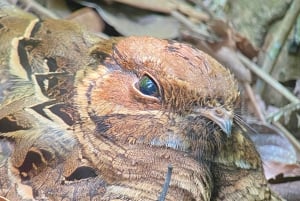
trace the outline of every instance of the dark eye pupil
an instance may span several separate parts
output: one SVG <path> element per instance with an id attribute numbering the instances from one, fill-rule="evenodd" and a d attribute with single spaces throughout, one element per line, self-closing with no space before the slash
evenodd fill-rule
<path id="1" fill-rule="evenodd" d="M 143 76 L 140 80 L 139 85 L 139 89 L 142 93 L 146 95 L 153 96 L 157 97 L 159 93 L 158 90 L 158 88 L 156 84 L 151 78 L 147 76 Z"/>

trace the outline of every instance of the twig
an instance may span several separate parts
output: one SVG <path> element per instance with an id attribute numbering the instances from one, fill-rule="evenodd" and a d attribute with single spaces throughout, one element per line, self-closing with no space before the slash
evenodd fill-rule
<path id="1" fill-rule="evenodd" d="M 249 59 L 242 55 L 243 54 L 238 53 L 238 56 L 243 63 L 253 72 L 263 80 L 267 83 L 273 88 L 293 103 L 299 103 L 300 101 L 297 97 L 293 94 L 277 81 L 264 71 L 255 64 L 249 60 Z"/>
<path id="2" fill-rule="evenodd" d="M 214 16 L 214 14 L 208 9 L 210 8 L 207 8 L 204 4 L 202 0 L 189 0 L 194 3 L 199 7 L 200 7 L 208 14 L 209 18 L 213 18 Z"/>
<path id="3" fill-rule="evenodd" d="M 262 68 L 262 70 L 266 72 L 266 73 L 270 73 L 278 58 L 280 52 L 292 28 L 296 21 L 298 14 L 299 16 L 300 10 L 300 0 L 293 0 L 293 1 L 290 6 L 290 7 L 282 21 L 279 28 L 277 28 L 278 32 L 274 34 L 274 38 L 270 45 L 267 49 L 266 52 L 266 56 L 263 63 Z M 256 85 L 256 92 L 260 94 L 261 94 L 264 89 L 265 85 L 265 83 L 261 80 L 257 80 Z"/>
<path id="4" fill-rule="evenodd" d="M 177 11 L 171 11 L 171 16 L 172 16 L 187 27 L 189 29 L 194 32 L 200 36 L 201 36 L 206 40 L 210 41 L 214 41 L 219 40 L 217 37 L 210 34 L 201 29 L 192 22 L 185 16 L 179 12 Z"/>
<path id="5" fill-rule="evenodd" d="M 300 109 L 300 102 L 298 103 L 291 103 L 279 109 L 281 110 L 274 112 L 269 115 L 268 114 L 267 121 L 269 122 L 273 122 L 277 121 L 284 115 L 288 113 L 290 114 L 291 113 L 296 110 Z"/>
<path id="6" fill-rule="evenodd" d="M 159 201 L 164 201 L 168 190 L 171 179 L 172 172 L 173 168 L 171 164 L 170 166 L 169 164 L 168 169 L 165 181 L 163 188 L 163 189 L 158 200 Z"/>
<path id="7" fill-rule="evenodd" d="M 0 196 L 0 201 L 10 201 L 4 197 Z"/>
<path id="8" fill-rule="evenodd" d="M 256 115 L 259 119 L 260 121 L 265 122 L 266 122 L 266 121 L 261 109 L 259 107 L 255 98 L 254 92 L 253 91 L 249 83 L 248 82 L 244 82 L 243 84 L 245 88 L 247 94 L 251 101 L 254 108 L 254 110 L 256 114 Z"/>

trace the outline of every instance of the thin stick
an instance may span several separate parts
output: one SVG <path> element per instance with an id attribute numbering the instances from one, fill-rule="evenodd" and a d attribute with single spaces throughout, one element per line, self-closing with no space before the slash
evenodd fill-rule
<path id="1" fill-rule="evenodd" d="M 291 103 L 287 105 L 286 105 L 278 110 L 278 111 L 272 113 L 267 116 L 267 121 L 269 122 L 273 122 L 277 121 L 284 115 L 288 113 L 290 114 L 291 113 L 295 111 L 300 109 L 300 102 L 298 103 Z"/>
<path id="2" fill-rule="evenodd" d="M 201 36 L 205 39 L 211 41 L 215 41 L 219 39 L 215 36 L 211 35 L 207 32 L 199 28 L 201 27 L 197 26 L 185 16 L 179 12 L 177 11 L 171 11 L 171 13 L 170 14 L 176 19 L 183 24 L 190 30 L 194 32 L 200 36 Z"/>
<path id="3" fill-rule="evenodd" d="M 164 201 L 167 194 L 167 193 L 171 179 L 172 172 L 173 168 L 172 165 L 169 164 L 168 167 L 168 169 L 165 181 L 163 188 L 163 189 L 158 200 L 159 201 Z"/>
<path id="4" fill-rule="evenodd" d="M 209 16 L 209 18 L 213 18 L 214 16 L 214 15 L 204 4 L 202 0 L 189 0 L 192 2 L 196 4 L 197 6 L 202 8 Z"/>
<path id="5" fill-rule="evenodd" d="M 255 64 L 252 62 L 247 58 L 241 54 L 239 53 L 237 53 L 237 54 L 240 59 L 246 66 L 248 68 L 263 80 L 267 83 L 278 92 L 281 94 L 291 102 L 294 103 L 299 103 L 300 101 L 300 99 L 299 99 L 282 85 L 268 74 Z"/>
<path id="6" fill-rule="evenodd" d="M 266 72 L 266 73 L 270 73 L 271 72 L 273 67 L 277 61 L 278 57 L 291 30 L 295 23 L 300 12 L 300 0 L 293 0 L 286 14 L 281 23 L 279 28 L 275 29 L 278 31 L 274 34 L 274 38 L 270 45 L 267 49 L 266 52 L 266 56 L 263 63 L 262 68 L 262 70 Z M 256 87 L 256 89 L 257 93 L 261 94 L 264 90 L 265 84 L 262 80 L 257 80 Z"/>
<path id="7" fill-rule="evenodd" d="M 266 122 L 264 115 L 258 105 L 253 91 L 249 83 L 247 82 L 248 83 L 243 83 L 244 86 L 249 98 L 250 98 L 251 101 L 254 108 L 254 110 L 256 114 L 256 115 L 259 119 L 260 121 L 265 122 Z"/>

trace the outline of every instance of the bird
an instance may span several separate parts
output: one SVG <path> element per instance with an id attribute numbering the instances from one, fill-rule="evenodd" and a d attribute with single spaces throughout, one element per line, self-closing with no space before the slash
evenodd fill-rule
<path id="1" fill-rule="evenodd" d="M 235 118 L 235 106 L 239 99 L 238 85 L 230 71 L 207 54 L 187 44 L 171 40 L 164 40 L 146 36 L 137 36 L 103 39 L 83 29 L 77 24 L 68 21 L 51 19 L 40 19 L 34 15 L 10 6 L 3 6 L 0 10 L 0 62 L 0 195 L 10 200 L 149 200 L 157 200 L 165 190 L 165 201 L 182 200 L 190 201 L 217 200 L 283 200 L 278 195 L 270 190 L 264 176 L 261 159 L 252 142 L 247 135 L 247 130 Z M 163 187 L 169 174 L 170 179 L 167 190 Z M 172 167 L 172 172 L 168 172 L 168 167 Z"/>

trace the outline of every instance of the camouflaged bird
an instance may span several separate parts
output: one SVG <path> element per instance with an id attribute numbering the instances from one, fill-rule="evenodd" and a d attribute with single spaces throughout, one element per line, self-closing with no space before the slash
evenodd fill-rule
<path id="1" fill-rule="evenodd" d="M 10 6 L 2 6 L 0 13 L 0 154 L 0 196 L 14 200 L 157 200 L 162 192 L 168 166 L 173 166 L 169 188 L 165 199 L 169 201 L 178 200 L 194 201 L 213 200 L 281 200 L 267 186 L 259 156 L 253 144 L 244 133 L 244 129 L 234 120 L 234 107 L 239 95 L 236 82 L 230 72 L 206 54 L 186 44 L 147 37 L 133 37 L 104 40 L 84 30 L 78 25 L 63 20 L 41 19 Z"/>

